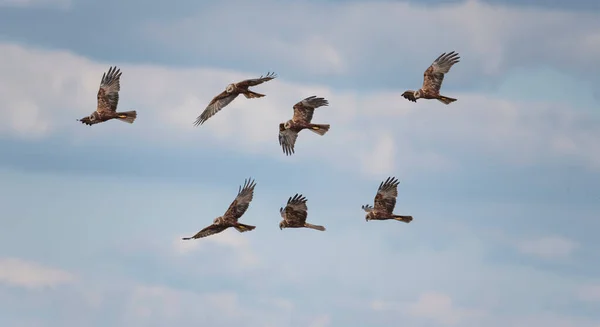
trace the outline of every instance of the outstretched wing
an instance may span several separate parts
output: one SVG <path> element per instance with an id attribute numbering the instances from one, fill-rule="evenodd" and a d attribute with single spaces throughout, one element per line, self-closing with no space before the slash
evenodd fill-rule
<path id="1" fill-rule="evenodd" d="M 294 153 L 294 149 L 295 145 L 298 135 L 298 133 L 290 129 L 286 129 L 282 130 L 280 127 L 279 136 L 279 143 L 283 150 L 283 151 L 286 155 L 290 155 Z"/>
<path id="2" fill-rule="evenodd" d="M 188 238 L 184 238 L 184 240 L 191 239 L 196 239 L 205 237 L 222 232 L 230 226 L 219 224 L 213 224 L 209 226 L 208 226 L 197 233 L 193 236 Z"/>
<path id="3" fill-rule="evenodd" d="M 453 51 L 448 54 L 444 53 L 437 58 L 426 70 L 424 73 L 424 80 L 422 88 L 426 93 L 437 94 L 439 93 L 444 78 L 444 74 L 448 73 L 451 67 L 458 62 L 460 58 L 457 53 Z"/>
<path id="4" fill-rule="evenodd" d="M 244 182 L 243 189 L 241 185 L 238 194 L 225 213 L 223 217 L 228 218 L 232 218 L 238 220 L 245 212 L 248 208 L 251 201 L 252 201 L 255 184 L 254 180 L 248 179 Z"/>
<path id="5" fill-rule="evenodd" d="M 306 222 L 307 214 L 307 204 L 306 206 L 307 199 L 300 194 L 295 194 L 294 196 L 289 198 L 283 214 L 285 216 L 283 217 L 290 225 L 297 226 L 302 226 Z"/>
<path id="6" fill-rule="evenodd" d="M 114 112 L 116 111 L 119 99 L 120 83 L 120 79 L 121 73 L 119 68 L 111 66 L 108 71 L 103 74 L 101 81 L 99 90 L 97 94 L 97 107 L 96 111 L 100 113 L 105 112 Z"/>
<path id="7" fill-rule="evenodd" d="M 275 73 L 268 72 L 266 76 L 262 76 L 256 79 L 250 79 L 246 80 L 236 83 L 236 87 L 241 88 L 246 88 L 250 86 L 253 86 L 261 84 L 267 81 L 269 81 L 277 77 Z"/>
<path id="8" fill-rule="evenodd" d="M 197 118 L 194 124 L 196 126 L 203 124 L 207 120 L 218 112 L 223 108 L 233 101 L 233 100 L 240 94 L 236 92 L 232 93 L 228 93 L 225 91 L 214 97 L 202 113 Z"/>
<path id="9" fill-rule="evenodd" d="M 391 214 L 395 207 L 397 195 L 397 186 L 399 185 L 399 181 L 394 177 L 388 177 L 385 181 L 380 184 L 379 188 L 374 201 L 374 209 L 380 211 L 384 211 Z"/>
<path id="10" fill-rule="evenodd" d="M 328 106 L 328 101 L 321 97 L 317 98 L 316 96 L 310 96 L 297 103 L 293 106 L 294 114 L 292 120 L 296 122 L 311 123 L 314 113 L 314 109 L 323 106 Z"/>

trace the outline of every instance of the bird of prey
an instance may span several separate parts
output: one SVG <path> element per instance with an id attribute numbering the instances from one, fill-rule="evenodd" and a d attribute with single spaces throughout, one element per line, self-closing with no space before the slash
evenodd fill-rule
<path id="1" fill-rule="evenodd" d="M 367 212 L 366 217 L 366 221 L 373 220 L 387 220 L 392 219 L 404 222 L 409 223 L 413 220 L 413 216 L 405 216 L 392 214 L 396 204 L 396 199 L 398 194 L 397 189 L 399 182 L 395 177 L 388 177 L 385 181 L 380 184 L 379 188 L 374 200 L 374 207 L 367 204 L 362 206 L 362 209 Z"/>
<path id="2" fill-rule="evenodd" d="M 457 100 L 457 99 L 444 96 L 440 94 L 440 90 L 445 74 L 449 72 L 450 68 L 455 64 L 459 62 L 460 57 L 453 51 L 447 54 L 443 53 L 424 71 L 424 79 L 422 87 L 418 91 L 408 90 L 401 95 L 410 101 L 415 102 L 420 98 L 427 99 L 436 99 L 447 105 Z"/>
<path id="3" fill-rule="evenodd" d="M 294 153 L 294 146 L 299 132 L 304 129 L 307 129 L 319 135 L 324 136 L 330 129 L 330 124 L 315 124 L 311 123 L 315 108 L 323 106 L 328 106 L 328 101 L 321 97 L 310 96 L 293 105 L 294 114 L 292 119 L 284 123 L 279 123 L 279 143 L 282 147 L 283 151 L 286 155 L 290 155 Z"/>
<path id="4" fill-rule="evenodd" d="M 213 224 L 203 229 L 191 237 L 184 237 L 183 240 L 197 239 L 219 233 L 230 227 L 234 228 L 240 233 L 253 230 L 257 227 L 254 226 L 238 223 L 239 218 L 244 214 L 253 198 L 253 195 L 255 184 L 254 180 L 246 179 L 242 189 L 241 185 L 237 195 L 223 216 L 218 217 L 214 219 Z"/>
<path id="5" fill-rule="evenodd" d="M 309 228 L 321 231 L 325 231 L 326 230 L 324 226 L 316 225 L 311 224 L 306 222 L 307 216 L 307 204 L 306 206 L 307 199 L 300 194 L 296 194 L 288 199 L 287 204 L 285 208 L 280 208 L 280 214 L 283 219 L 279 224 L 280 229 L 287 228 Z"/>
<path id="6" fill-rule="evenodd" d="M 119 99 L 120 83 L 120 79 L 121 73 L 119 68 L 110 66 L 108 73 L 105 72 L 102 77 L 99 90 L 97 94 L 97 109 L 89 116 L 76 120 L 90 126 L 110 120 L 115 119 L 132 124 L 137 116 L 136 111 L 116 112 Z"/>
<path id="7" fill-rule="evenodd" d="M 251 86 L 255 86 L 271 80 L 277 77 L 274 73 L 269 72 L 266 76 L 262 76 L 256 79 L 250 79 L 235 83 L 229 84 L 223 92 L 214 97 L 202 113 L 197 118 L 194 124 L 196 126 L 203 124 L 207 120 L 233 101 L 239 94 L 243 94 L 247 98 L 261 98 L 266 95 L 251 91 L 252 90 L 247 89 Z"/>

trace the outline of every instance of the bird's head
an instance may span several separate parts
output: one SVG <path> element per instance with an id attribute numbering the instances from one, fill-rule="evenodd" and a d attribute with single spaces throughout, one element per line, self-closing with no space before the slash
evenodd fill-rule
<path id="1" fill-rule="evenodd" d="M 82 123 L 90 126 L 96 123 L 97 118 L 98 119 L 96 110 L 91 114 L 81 119 L 76 120 L 79 121 Z"/>
<path id="2" fill-rule="evenodd" d="M 282 229 L 287 227 L 287 222 L 284 220 L 283 220 L 279 223 L 279 227 L 281 231 Z"/>
<path id="3" fill-rule="evenodd" d="M 213 222 L 213 224 L 217 224 L 221 222 L 222 221 L 222 217 L 221 216 L 216 218 L 215 218 Z"/>
<path id="4" fill-rule="evenodd" d="M 235 84 L 232 83 L 232 84 L 227 85 L 226 90 L 227 93 L 232 93 L 235 89 L 235 87 L 236 89 Z"/>
<path id="5" fill-rule="evenodd" d="M 412 94 L 414 94 L 414 98 L 417 99 L 421 98 L 421 91 L 420 89 L 416 91 Z"/>

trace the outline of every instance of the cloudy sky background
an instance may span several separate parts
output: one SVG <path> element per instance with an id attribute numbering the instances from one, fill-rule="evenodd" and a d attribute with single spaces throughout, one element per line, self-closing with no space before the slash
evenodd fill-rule
<path id="1" fill-rule="evenodd" d="M 0 0 L 0 325 L 12 327 L 155 326 L 192 325 L 221 326 L 368 327 L 391 326 L 499 326 L 600 327 L 600 260 L 598 234 L 600 227 L 600 5 L 597 1 L 368 1 L 183 1 Z M 300 133 L 294 157 L 285 157 L 277 141 L 277 124 L 291 118 L 293 104 L 311 94 L 328 98 L 331 106 L 317 109 L 313 122 L 333 125 L 327 136 Z M 100 76 L 113 64 L 122 68 L 120 110 L 138 109 L 138 118 L 133 126 L 115 121 L 89 127 L 74 121 L 94 111 Z M 180 237 L 191 235 L 225 212 L 246 177 L 257 179 L 255 198 L 241 221 L 258 227 L 244 235 L 232 230 L 195 242 L 181 242 Z M 462 56 L 445 80 L 442 94 L 460 99 L 447 107 L 436 101 L 407 102 L 400 93 L 421 86 L 423 70 L 440 54 L 454 50 Z M 279 77 L 254 89 L 268 96 L 254 101 L 241 97 L 197 129 L 192 123 L 210 100 L 231 82 L 259 76 L 273 70 Z M 414 215 L 413 223 L 365 222 L 361 205 L 372 202 L 379 182 L 392 174 L 400 179 L 397 213 Z M 279 208 L 297 191 L 308 197 L 309 221 L 327 226 L 327 231 L 279 230 Z"/>

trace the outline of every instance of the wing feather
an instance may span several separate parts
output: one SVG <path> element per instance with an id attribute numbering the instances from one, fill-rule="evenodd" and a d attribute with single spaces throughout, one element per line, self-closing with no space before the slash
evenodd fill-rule
<path id="1" fill-rule="evenodd" d="M 229 227 L 231 227 L 227 225 L 217 224 L 213 224 L 211 225 L 206 227 L 190 238 L 194 239 L 203 238 L 211 235 L 219 233 L 223 231 Z"/>
<path id="2" fill-rule="evenodd" d="M 245 213 L 249 206 L 249 205 L 253 198 L 254 186 L 255 188 L 256 184 L 253 179 L 246 179 L 243 186 L 244 187 L 240 186 L 238 194 L 225 213 L 223 217 L 230 218 L 237 220 Z"/>
<path id="3" fill-rule="evenodd" d="M 306 124 L 311 123 L 313 116 L 315 108 L 323 106 L 328 106 L 328 100 L 321 97 L 317 98 L 316 96 L 310 96 L 300 101 L 293 106 L 294 114 L 292 120 L 296 122 L 301 122 Z"/>
<path id="4" fill-rule="evenodd" d="M 261 84 L 267 81 L 269 81 L 277 77 L 278 76 L 274 73 L 268 72 L 266 76 L 262 76 L 262 74 L 259 78 L 255 79 L 249 79 L 236 83 L 236 87 L 241 88 L 246 88 L 250 86 L 253 86 Z"/>
<path id="5" fill-rule="evenodd" d="M 433 94 L 438 94 L 441 88 L 444 78 L 445 74 L 449 72 L 452 66 L 460 61 L 459 54 L 453 51 L 447 54 L 445 53 L 441 54 L 426 70 L 424 73 L 424 81 L 421 89 L 428 93 Z"/>
<path id="6" fill-rule="evenodd" d="M 279 143 L 283 150 L 283 151 L 286 155 L 290 155 L 294 153 L 294 149 L 295 145 L 298 135 L 298 133 L 290 129 L 281 130 L 280 128 L 279 135 Z"/>
<path id="7" fill-rule="evenodd" d="M 380 211 L 384 211 L 390 214 L 392 214 L 396 204 L 397 192 L 397 186 L 399 185 L 399 181 L 394 177 L 388 177 L 385 181 L 381 183 L 378 189 L 374 202 L 374 209 Z"/>
<path id="8" fill-rule="evenodd" d="M 202 113 L 197 118 L 194 124 L 196 126 L 203 124 L 207 120 L 233 101 L 240 93 L 228 93 L 224 91 L 218 95 L 214 97 Z"/>
<path id="9" fill-rule="evenodd" d="M 284 210 L 284 218 L 290 225 L 295 226 L 302 226 L 305 224 L 307 216 L 307 204 L 306 206 L 307 199 L 303 195 L 299 194 L 295 194 L 294 196 L 289 198 L 286 206 Z"/>
<path id="10" fill-rule="evenodd" d="M 96 111 L 100 113 L 105 112 L 115 112 L 117 108 L 119 99 L 120 83 L 120 78 L 122 74 L 116 66 L 114 67 L 111 66 L 108 71 L 103 74 L 100 85 L 99 90 L 97 94 L 97 109 Z"/>

